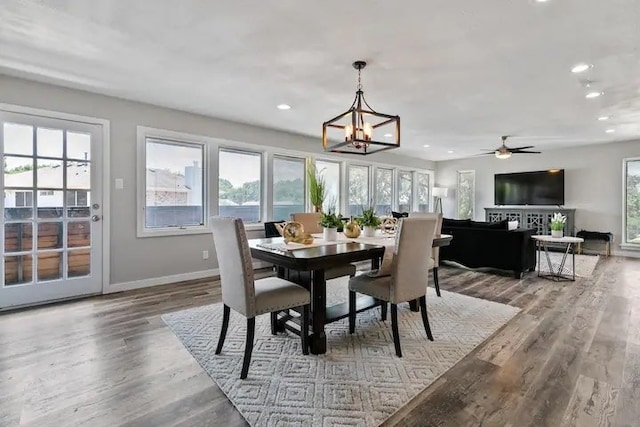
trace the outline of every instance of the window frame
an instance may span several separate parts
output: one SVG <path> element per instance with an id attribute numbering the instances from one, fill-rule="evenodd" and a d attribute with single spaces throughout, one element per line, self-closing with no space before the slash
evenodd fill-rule
<path id="1" fill-rule="evenodd" d="M 272 172 L 273 168 L 272 156 L 269 156 L 268 152 L 241 147 L 233 147 L 225 144 L 216 146 L 216 158 L 217 164 L 215 182 L 216 193 L 215 198 L 210 201 L 214 206 L 214 211 L 219 216 L 219 188 L 220 170 L 219 163 L 221 151 L 258 156 L 260 160 L 260 176 L 259 189 L 260 193 L 258 198 L 260 203 L 259 214 L 259 220 L 256 222 L 243 222 L 245 229 L 263 229 L 264 223 L 270 220 L 272 212 L 268 205 L 273 206 L 273 193 L 271 190 L 273 186 L 273 176 Z M 269 203 L 267 203 L 267 194 L 269 197 Z M 271 157 L 271 161 L 269 161 L 268 157 Z"/>
<path id="2" fill-rule="evenodd" d="M 351 212 L 350 195 L 349 183 L 351 179 L 351 167 L 362 168 L 367 168 L 367 202 L 363 205 L 365 209 L 367 208 L 372 196 L 372 170 L 375 166 L 372 164 L 363 164 L 359 162 L 345 162 L 346 172 L 346 178 L 343 190 L 346 194 L 346 203 L 345 208 L 346 214 L 343 212 L 343 216 L 347 217 L 352 216 L 359 216 L 361 212 L 357 213 Z"/>
<path id="3" fill-rule="evenodd" d="M 621 242 L 620 247 L 625 250 L 640 251 L 640 244 L 636 243 L 632 243 L 627 240 L 627 192 L 627 186 L 628 164 L 632 162 L 640 162 L 640 157 L 633 157 L 629 158 L 624 158 L 622 164 L 622 219 Z"/>
<path id="4" fill-rule="evenodd" d="M 396 178 L 397 174 L 396 172 L 397 168 L 392 167 L 378 166 L 373 167 L 373 175 L 372 179 L 373 183 L 372 187 L 373 191 L 372 191 L 374 207 L 378 205 L 377 192 L 377 175 L 379 170 L 387 171 L 391 173 L 391 193 L 390 208 L 392 212 L 395 208 L 396 204 L 396 197 L 397 191 Z"/>
<path id="5" fill-rule="evenodd" d="M 303 202 L 302 204 L 305 210 L 309 208 L 309 190 L 307 177 L 308 163 L 308 158 L 278 153 L 274 153 L 271 157 L 271 161 L 268 170 L 271 179 L 269 180 L 270 206 L 267 206 L 267 210 L 269 211 L 268 220 L 278 220 L 274 218 L 275 200 L 275 164 L 276 160 L 294 161 L 298 161 L 302 162 L 303 168 Z M 261 223 L 265 222 L 264 218 Z"/>
<path id="6" fill-rule="evenodd" d="M 431 212 L 433 195 L 432 194 L 432 176 L 430 173 L 419 171 L 415 171 L 414 174 L 415 200 L 415 204 L 414 209 L 418 212 L 422 212 L 420 211 L 419 188 L 419 179 L 420 175 L 427 176 L 427 210 L 423 212 Z"/>
<path id="7" fill-rule="evenodd" d="M 463 174 L 472 174 L 473 178 L 473 184 L 471 194 L 471 220 L 474 220 L 475 216 L 475 198 L 476 176 L 476 170 L 457 170 L 456 183 L 456 219 L 460 217 L 459 213 L 460 207 L 460 179 Z"/>
<path id="8" fill-rule="evenodd" d="M 409 202 L 409 208 L 408 213 L 416 211 L 416 190 L 415 179 L 416 171 L 411 169 L 403 168 L 397 168 L 395 176 L 395 185 L 396 189 L 395 196 L 395 208 L 397 212 L 403 212 L 400 208 L 400 189 L 401 185 L 400 174 L 408 174 L 411 179 L 410 196 L 411 198 Z"/>
<path id="9" fill-rule="evenodd" d="M 345 190 L 344 186 L 347 181 L 345 168 L 346 166 L 346 161 L 333 158 L 319 157 L 314 157 L 308 156 L 309 162 L 313 162 L 317 170 L 318 167 L 317 162 L 332 163 L 338 165 L 338 188 L 339 192 L 338 197 L 336 201 L 336 208 L 339 212 L 343 212 L 348 203 L 348 198 L 346 203 L 344 198 L 349 196 L 345 194 Z M 308 202 L 307 208 L 310 212 L 313 207 L 310 204 L 310 200 Z M 306 186 L 307 196 L 309 190 Z"/>
<path id="10" fill-rule="evenodd" d="M 137 126 L 137 181 L 136 185 L 137 199 L 137 237 L 171 236 L 209 233 L 210 199 L 209 183 L 210 171 L 209 146 L 207 138 L 180 132 Z M 146 157 L 147 139 L 155 139 L 185 146 L 199 146 L 202 151 L 202 195 L 203 225 L 168 227 L 146 228 L 146 190 L 147 186 L 146 179 Z"/>

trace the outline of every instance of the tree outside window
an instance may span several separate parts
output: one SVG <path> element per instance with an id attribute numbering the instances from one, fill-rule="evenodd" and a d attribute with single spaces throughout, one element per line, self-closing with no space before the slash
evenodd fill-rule
<path id="1" fill-rule="evenodd" d="M 624 239 L 626 244 L 640 245 L 640 159 L 633 159 L 629 160 L 625 160 L 625 178 L 626 182 L 625 201 L 625 234 Z"/>
<path id="2" fill-rule="evenodd" d="M 474 203 L 475 181 L 475 171 L 471 170 L 472 171 L 458 171 L 457 188 L 457 196 L 458 200 L 457 207 L 457 217 L 460 219 L 474 219 Z"/>

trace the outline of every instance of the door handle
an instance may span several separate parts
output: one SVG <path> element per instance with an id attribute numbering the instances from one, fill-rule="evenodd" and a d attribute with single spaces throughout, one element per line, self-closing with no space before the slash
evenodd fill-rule
<path id="1" fill-rule="evenodd" d="M 93 222 L 97 222 L 101 220 L 101 216 L 99 215 L 93 215 L 91 218 L 91 219 Z"/>

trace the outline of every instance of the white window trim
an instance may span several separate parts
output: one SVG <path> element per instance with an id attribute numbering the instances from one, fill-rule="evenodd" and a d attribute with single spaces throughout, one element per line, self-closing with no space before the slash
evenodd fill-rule
<path id="1" fill-rule="evenodd" d="M 432 175 L 429 173 L 418 171 L 414 171 L 415 181 L 415 211 L 419 211 L 420 202 L 419 199 L 419 194 L 418 187 L 419 189 L 419 184 L 418 175 L 425 175 L 428 177 L 427 192 L 428 190 L 427 205 L 427 212 L 431 212 L 433 207 L 432 200 Z"/>
<path id="2" fill-rule="evenodd" d="M 460 197 L 460 178 L 461 174 L 470 173 L 473 175 L 473 186 L 471 198 L 472 214 L 470 219 L 474 221 L 476 212 L 475 205 L 475 198 L 476 178 L 476 174 L 475 170 L 458 170 L 456 178 L 456 210 L 455 215 L 457 219 L 459 215 Z"/>
<path id="3" fill-rule="evenodd" d="M 626 189 L 627 185 L 627 171 L 629 162 L 640 161 L 640 157 L 634 157 L 630 158 L 624 158 L 622 164 L 622 224 L 621 241 L 620 248 L 625 250 L 636 251 L 640 251 L 640 244 L 631 243 L 627 242 L 627 214 L 626 210 L 627 206 L 627 193 Z"/>
<path id="4" fill-rule="evenodd" d="M 141 126 L 137 126 L 137 133 L 137 237 L 141 238 L 161 236 L 171 236 L 209 233 L 210 199 L 209 189 L 210 175 L 210 149 L 207 138 L 180 132 L 171 131 Z M 203 148 L 203 225 L 183 227 L 151 228 L 145 228 L 146 192 L 146 142 L 147 138 L 172 141 L 178 143 L 198 145 Z"/>
<path id="5" fill-rule="evenodd" d="M 201 143 L 205 144 L 205 161 L 209 163 L 204 172 L 206 187 L 204 197 L 205 213 L 205 225 L 199 229 L 156 231 L 142 234 L 138 233 L 138 237 L 173 236 L 196 234 L 205 234 L 210 232 L 208 225 L 210 216 L 218 214 L 218 200 L 219 192 L 217 182 L 219 171 L 219 162 L 218 153 L 220 149 L 224 149 L 254 153 L 260 153 L 263 159 L 261 175 L 262 188 L 261 201 L 261 222 L 245 224 L 245 230 L 250 231 L 263 231 L 265 222 L 272 221 L 273 197 L 272 191 L 273 169 L 273 156 L 303 158 L 313 161 L 318 160 L 340 164 L 340 199 L 337 207 L 343 215 L 348 216 L 349 197 L 348 180 L 348 170 L 351 165 L 367 167 L 369 171 L 369 197 L 373 196 L 375 189 L 375 168 L 379 167 L 393 170 L 393 192 L 392 209 L 397 211 L 397 179 L 399 170 L 415 173 L 419 172 L 430 175 L 429 185 L 431 194 L 435 179 L 435 172 L 430 169 L 426 169 L 402 166 L 388 163 L 356 159 L 352 157 L 325 152 L 302 151 L 272 146 L 266 146 L 238 141 L 163 129 L 142 126 L 138 126 L 138 147 L 140 147 L 141 132 L 148 132 L 151 137 L 155 136 L 161 139 L 171 139 L 179 141 Z M 138 151 L 137 172 L 137 180 L 140 184 L 146 165 L 140 163 L 141 155 Z M 145 220 L 138 206 L 137 222 Z M 413 203 L 416 207 L 417 199 L 414 193 Z M 412 191 L 416 192 L 415 176 Z M 304 197 L 308 201 L 308 190 Z M 138 183 L 137 188 L 139 197 L 140 187 Z M 144 135 L 141 141 L 146 141 Z M 137 203 L 140 204 L 140 196 Z"/>
<path id="6" fill-rule="evenodd" d="M 346 174 L 345 163 L 343 160 L 339 160 L 335 158 L 329 158 L 320 156 L 322 157 L 307 157 L 308 162 L 313 162 L 317 169 L 317 161 L 328 163 L 338 164 L 338 180 L 339 196 L 336 202 L 336 207 L 340 213 L 345 211 L 348 201 L 345 201 L 344 186 L 347 181 Z M 307 182 L 305 187 L 308 211 L 311 211 L 312 207 L 308 196 L 309 191 Z M 305 179 L 306 177 L 306 169 L 305 171 Z"/>
<path id="7" fill-rule="evenodd" d="M 395 183 L 396 190 L 395 195 L 396 208 L 395 211 L 400 213 L 400 202 L 399 198 L 400 192 L 400 173 L 409 174 L 411 177 L 411 202 L 409 208 L 409 212 L 417 211 L 416 206 L 416 180 L 415 182 L 416 175 L 416 171 L 412 169 L 404 168 L 397 168 Z"/>
<path id="8" fill-rule="evenodd" d="M 380 166 L 375 166 L 373 169 L 372 185 L 373 191 L 372 193 L 374 205 L 378 205 L 378 201 L 376 196 L 377 192 L 376 185 L 377 187 L 377 174 L 378 170 L 383 170 L 391 172 L 391 198 L 390 203 L 391 209 L 393 212 L 395 204 L 395 200 L 397 192 L 396 185 L 393 184 L 396 182 L 395 177 L 395 169 L 397 168 Z"/>

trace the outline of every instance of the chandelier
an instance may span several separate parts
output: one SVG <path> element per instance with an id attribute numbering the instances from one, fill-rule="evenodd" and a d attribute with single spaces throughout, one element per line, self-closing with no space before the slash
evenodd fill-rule
<path id="1" fill-rule="evenodd" d="M 398 147 L 400 146 L 400 117 L 396 115 L 390 115 L 377 112 L 370 107 L 364 97 L 361 81 L 361 72 L 366 66 L 366 61 L 355 61 L 352 66 L 358 71 L 358 80 L 356 96 L 350 108 L 345 112 L 323 123 L 323 147 L 325 151 L 365 155 Z"/>

